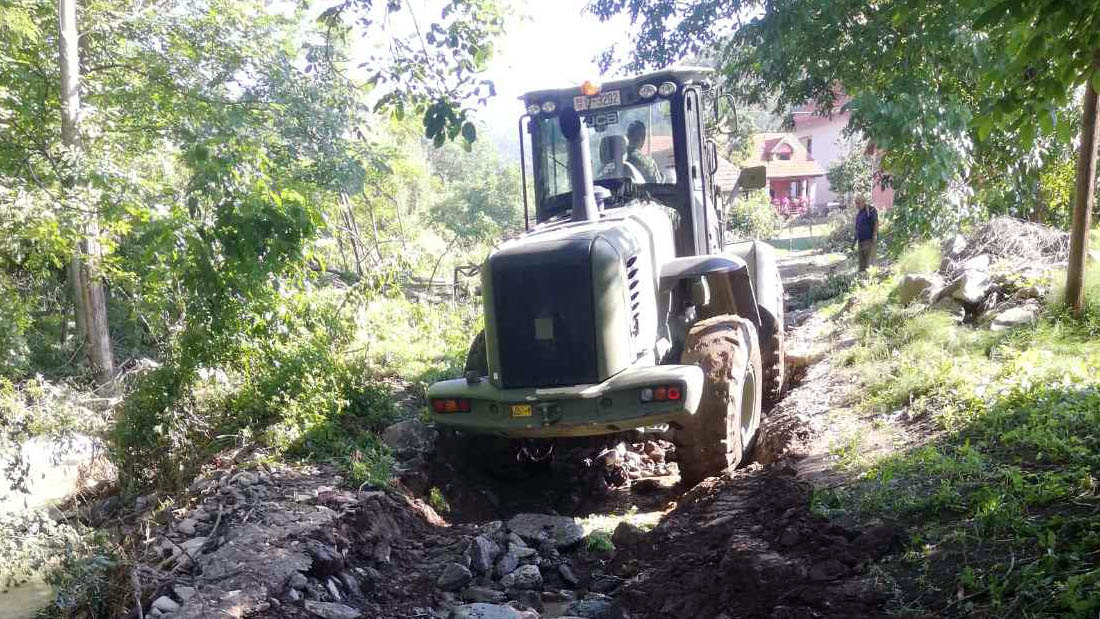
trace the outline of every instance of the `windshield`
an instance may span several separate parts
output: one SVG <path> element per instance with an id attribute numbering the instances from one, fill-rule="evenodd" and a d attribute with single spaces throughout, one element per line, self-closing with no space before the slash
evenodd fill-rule
<path id="1" fill-rule="evenodd" d="M 629 178 L 636 184 L 675 184 L 676 178 L 670 102 L 661 99 L 640 105 L 604 110 L 594 110 L 581 114 L 590 140 L 593 180 Z M 559 200 L 566 207 L 569 202 L 555 198 L 569 195 L 572 191 L 568 171 L 568 143 L 561 133 L 558 117 L 537 118 L 539 139 L 535 143 L 534 163 L 538 168 L 536 195 L 544 210 L 557 210 Z"/>

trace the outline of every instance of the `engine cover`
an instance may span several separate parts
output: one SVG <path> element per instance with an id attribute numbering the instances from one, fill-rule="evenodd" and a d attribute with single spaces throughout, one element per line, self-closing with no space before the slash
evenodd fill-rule
<path id="1" fill-rule="evenodd" d="M 595 240 L 589 234 L 579 237 L 528 244 L 495 254 L 489 261 L 500 366 L 500 382 L 504 388 L 557 386 L 598 382 L 595 313 L 593 309 L 592 247 Z"/>
<path id="2" fill-rule="evenodd" d="M 647 357 L 651 362 L 658 330 L 657 265 L 671 253 L 672 232 L 667 213 L 662 208 L 639 206 L 614 210 L 598 222 L 572 223 L 543 228 L 503 245 L 490 256 L 482 272 L 488 360 L 491 381 L 500 388 L 557 387 L 600 383 Z"/>

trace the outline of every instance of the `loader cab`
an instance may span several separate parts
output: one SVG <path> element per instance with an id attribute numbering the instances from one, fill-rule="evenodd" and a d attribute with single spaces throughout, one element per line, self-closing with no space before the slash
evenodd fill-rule
<path id="1" fill-rule="evenodd" d="M 573 188 L 570 183 L 568 146 L 559 123 L 559 114 L 570 107 L 578 111 L 588 136 L 592 173 L 601 210 L 619 207 L 639 198 L 648 198 L 676 211 L 676 256 L 702 255 L 720 251 L 722 241 L 712 174 L 716 166 L 716 148 L 705 136 L 706 98 L 713 96 L 710 68 L 668 70 L 597 86 L 587 82 L 578 88 L 536 91 L 523 96 L 527 113 L 520 120 L 521 152 L 526 153 L 525 144 L 529 136 L 534 193 L 534 221 L 539 225 L 566 217 L 571 209 Z"/>

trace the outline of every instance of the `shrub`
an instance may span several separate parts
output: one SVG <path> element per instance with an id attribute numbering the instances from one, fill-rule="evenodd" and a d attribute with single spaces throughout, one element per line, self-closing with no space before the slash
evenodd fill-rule
<path id="1" fill-rule="evenodd" d="M 145 376 L 120 409 L 109 442 L 124 485 L 131 490 L 153 486 L 169 490 L 187 485 L 200 465 L 217 452 L 236 443 L 257 442 L 287 455 L 335 463 L 344 469 L 351 483 L 379 486 L 388 482 L 393 459 L 376 434 L 398 418 L 392 387 L 403 379 L 421 383 L 440 377 L 460 375 L 467 348 L 480 319 L 475 306 L 419 303 L 393 297 L 336 297 L 314 292 L 309 298 L 287 300 L 283 322 L 273 322 L 253 337 L 238 337 L 234 343 L 233 362 L 214 367 L 192 368 L 176 353 L 165 366 Z"/>
<path id="2" fill-rule="evenodd" d="M 748 239 L 766 239 L 773 238 L 778 232 L 783 223 L 769 199 L 766 191 L 757 191 L 744 195 L 739 195 L 735 197 L 730 205 L 727 218 L 729 230 L 735 238 Z"/>
<path id="3" fill-rule="evenodd" d="M 21 375 L 27 368 L 28 356 L 30 352 L 26 337 L 26 332 L 31 323 L 30 315 L 28 310 L 10 277 L 0 271 L 0 376 Z"/>
<path id="4" fill-rule="evenodd" d="M 927 241 L 911 247 L 903 252 L 895 261 L 894 270 L 897 274 L 902 275 L 912 273 L 923 273 L 936 272 L 939 268 L 942 256 L 942 252 L 938 244 L 933 241 Z"/>

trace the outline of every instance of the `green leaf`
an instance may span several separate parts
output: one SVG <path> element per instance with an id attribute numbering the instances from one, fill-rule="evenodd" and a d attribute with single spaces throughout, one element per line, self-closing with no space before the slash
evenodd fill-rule
<path id="1" fill-rule="evenodd" d="M 467 120 L 462 126 L 461 133 L 466 142 L 472 144 L 477 138 L 477 131 L 475 125 Z"/>

